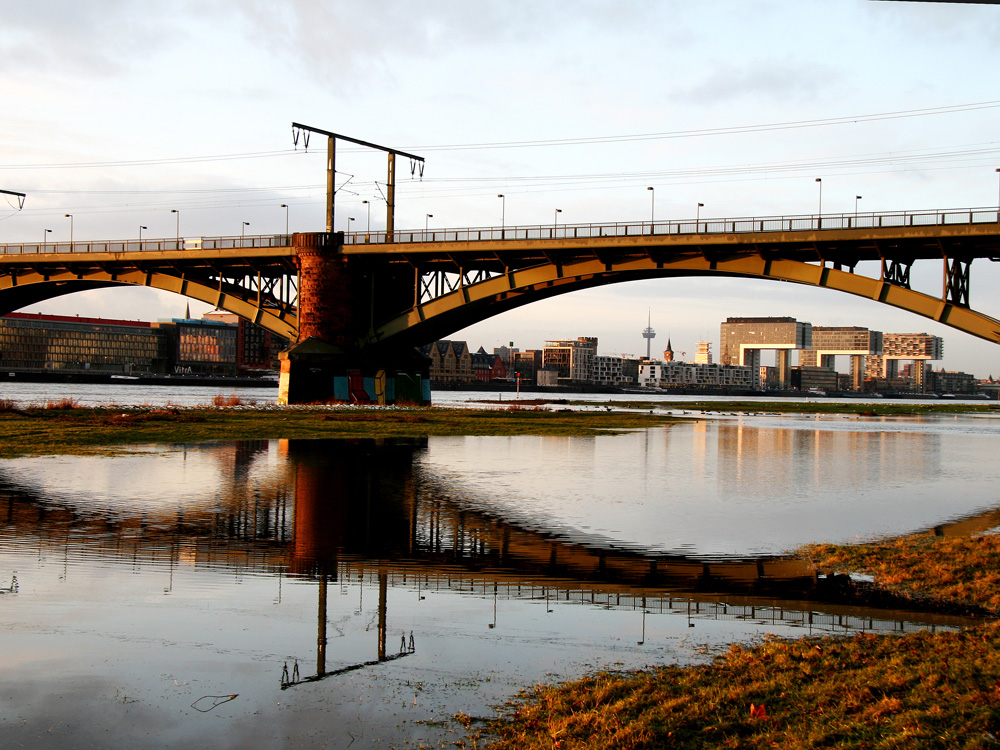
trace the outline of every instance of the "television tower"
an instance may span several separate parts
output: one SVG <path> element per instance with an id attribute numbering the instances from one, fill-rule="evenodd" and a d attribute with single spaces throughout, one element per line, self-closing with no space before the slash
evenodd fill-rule
<path id="1" fill-rule="evenodd" d="M 643 338 L 645 338 L 647 342 L 647 349 L 646 358 L 647 360 L 651 359 L 651 341 L 656 335 L 651 326 L 651 320 L 650 313 L 648 310 L 648 321 L 646 329 L 642 333 Z"/>

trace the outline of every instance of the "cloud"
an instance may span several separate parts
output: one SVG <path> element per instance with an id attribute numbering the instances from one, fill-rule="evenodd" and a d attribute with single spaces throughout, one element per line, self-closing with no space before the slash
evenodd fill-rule
<path id="1" fill-rule="evenodd" d="M 786 105 L 795 101 L 813 101 L 817 99 L 842 77 L 837 67 L 816 63 L 805 63 L 791 59 L 748 62 L 744 64 L 731 62 L 719 64 L 691 87 L 681 90 L 673 95 L 677 101 L 695 104 L 707 104 L 728 103 L 740 99 L 758 100 L 764 98 Z"/>
<path id="2" fill-rule="evenodd" d="M 84 72 L 100 75 L 112 75 L 126 68 L 134 55 L 144 53 L 181 33 L 169 12 L 170 4 L 149 4 L 134 0 L 103 0 L 99 3 L 79 2 L 72 0 L 52 0 L 38 3 L 7 3 L 3 10 L 3 26 L 0 32 L 0 64 L 6 73 L 16 75 L 19 71 L 42 72 Z"/>

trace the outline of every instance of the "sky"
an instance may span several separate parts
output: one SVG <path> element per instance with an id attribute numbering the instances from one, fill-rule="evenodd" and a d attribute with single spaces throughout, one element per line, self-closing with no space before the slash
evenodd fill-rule
<path id="1" fill-rule="evenodd" d="M 324 230 L 325 140 L 293 146 L 292 121 L 424 156 L 423 178 L 399 163 L 396 228 L 407 229 L 563 224 L 692 218 L 702 202 L 701 218 L 804 214 L 861 212 L 998 206 L 1000 199 L 1000 85 L 1000 6 L 978 4 L 857 0 L 707 0 L 701 3 L 520 0 L 328 1 L 42 0 L 4 5 L 0 38 L 0 189 L 27 193 L 23 209 L 0 194 L 0 243 L 112 239 L 175 237 L 240 235 Z M 647 316 L 656 332 L 654 353 L 667 344 L 690 360 L 700 339 L 718 343 L 720 323 L 730 316 L 789 316 L 823 326 L 857 325 L 887 332 L 927 332 L 943 337 L 945 358 L 933 366 L 1000 377 L 1000 347 L 903 311 L 829 290 L 747 279 L 678 278 L 608 285 L 525 306 L 450 335 L 487 350 L 512 342 L 521 349 L 539 348 L 549 339 L 597 336 L 601 354 L 644 354 Z M 385 154 L 340 143 L 337 148 L 337 229 L 384 228 Z M 69 295 L 32 306 L 26 311 L 149 320 L 183 315 L 188 300 L 165 292 L 123 287 Z M 985 259 L 972 264 L 971 307 L 1000 318 L 1000 268 Z M 942 264 L 926 261 L 913 267 L 913 288 L 940 296 Z M 209 308 L 192 300 L 193 316 Z"/>

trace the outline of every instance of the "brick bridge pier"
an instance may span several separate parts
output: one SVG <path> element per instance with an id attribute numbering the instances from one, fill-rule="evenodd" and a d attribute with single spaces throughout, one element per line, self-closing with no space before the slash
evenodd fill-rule
<path id="1" fill-rule="evenodd" d="M 280 354 L 279 404 L 296 404 L 340 402 L 367 404 L 430 404 L 429 359 L 413 348 L 363 345 L 378 313 L 403 299 L 412 299 L 414 282 L 356 257 L 350 258 L 342 254 L 343 233 L 301 233 L 293 238 L 299 270 L 299 340 L 287 351 Z"/>

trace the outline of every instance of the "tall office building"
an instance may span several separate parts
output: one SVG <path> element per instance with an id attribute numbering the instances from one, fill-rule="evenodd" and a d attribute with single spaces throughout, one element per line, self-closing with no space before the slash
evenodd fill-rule
<path id="1" fill-rule="evenodd" d="M 883 346 L 883 333 L 861 327 L 828 327 L 814 326 L 812 330 L 812 346 L 800 352 L 799 365 L 805 367 L 820 367 L 835 370 L 835 359 L 839 354 L 851 357 L 851 382 L 853 390 L 862 390 L 865 373 L 865 357 L 882 354 Z"/>
<path id="2" fill-rule="evenodd" d="M 791 387 L 790 368 L 790 350 L 811 348 L 812 328 L 811 323 L 798 321 L 790 317 L 731 317 L 721 324 L 721 345 L 720 360 L 722 364 L 751 366 L 755 372 L 759 372 L 761 350 L 776 350 L 777 381 L 782 389 Z"/>

